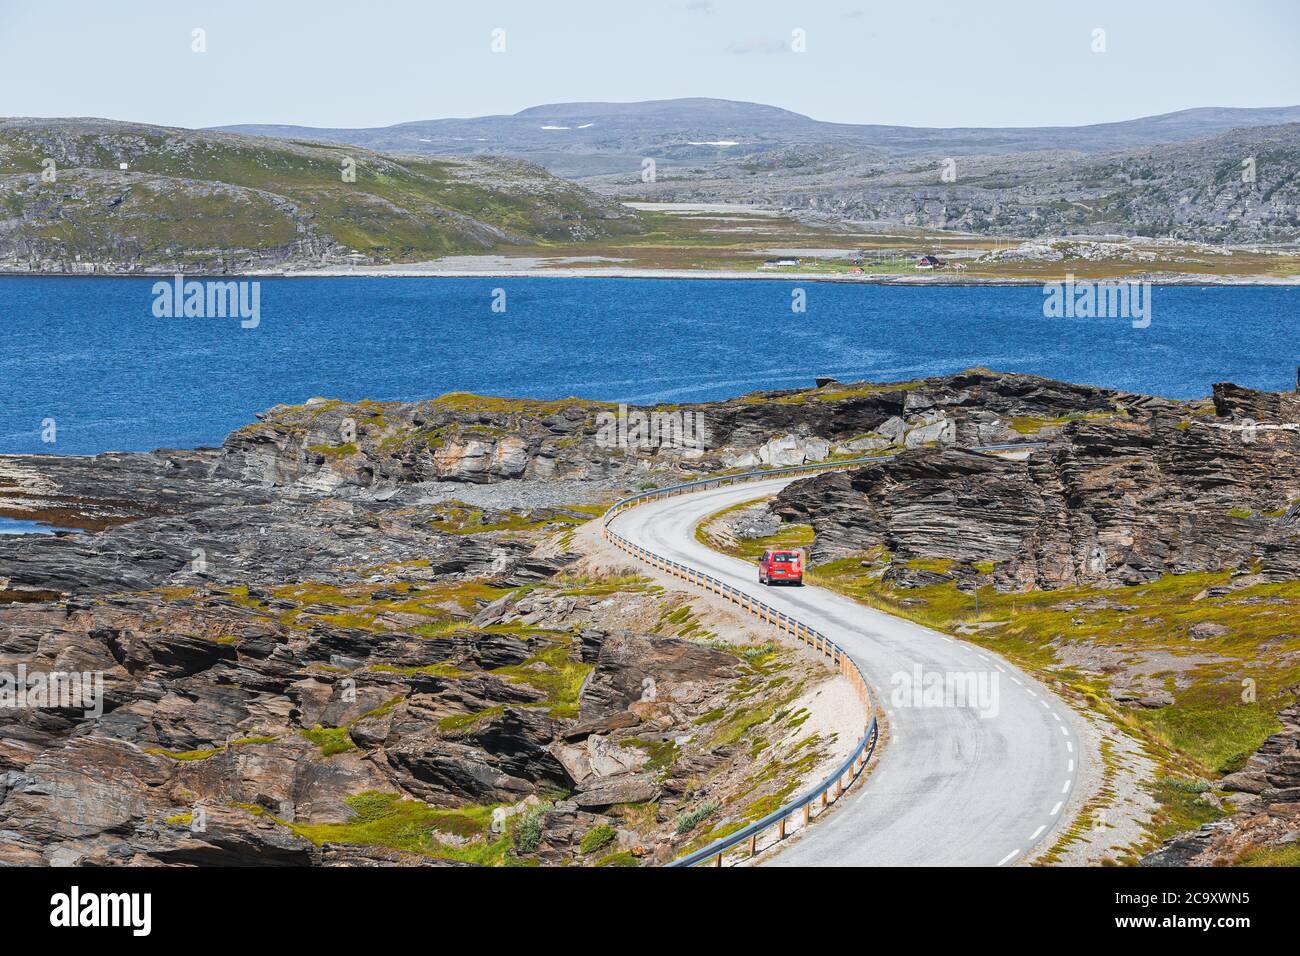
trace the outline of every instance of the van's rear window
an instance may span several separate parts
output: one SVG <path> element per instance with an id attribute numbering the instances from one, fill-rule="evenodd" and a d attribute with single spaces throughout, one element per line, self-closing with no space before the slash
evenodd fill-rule
<path id="1" fill-rule="evenodd" d="M 798 556 L 797 553 L 789 552 L 774 552 L 772 555 L 772 560 L 783 562 L 790 562 L 798 560 Z"/>

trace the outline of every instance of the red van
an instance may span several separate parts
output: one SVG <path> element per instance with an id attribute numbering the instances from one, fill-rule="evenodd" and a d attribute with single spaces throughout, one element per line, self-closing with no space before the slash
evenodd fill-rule
<path id="1" fill-rule="evenodd" d="M 802 586 L 803 582 L 803 556 L 801 551 L 786 549 L 770 549 L 765 552 L 759 563 L 759 582 L 765 585 L 771 585 L 782 581 Z"/>

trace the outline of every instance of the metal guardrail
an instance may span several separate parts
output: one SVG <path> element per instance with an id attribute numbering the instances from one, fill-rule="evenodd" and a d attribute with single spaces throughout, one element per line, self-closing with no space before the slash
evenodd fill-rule
<path id="1" fill-rule="evenodd" d="M 717 578 L 635 544 L 610 529 L 611 521 L 624 511 L 646 502 L 739 482 L 768 479 L 789 474 L 826 471 L 896 458 L 896 453 L 713 477 L 652 490 L 617 501 L 602 516 L 602 536 L 620 549 L 668 573 L 725 598 L 828 658 L 852 684 L 867 709 L 869 718 L 864 733 L 846 760 L 832 773 L 805 794 L 755 822 L 667 864 L 671 867 L 690 867 L 710 861 L 721 867 L 725 853 L 748 842 L 748 856 L 756 855 L 759 836 L 775 826 L 780 840 L 785 838 L 789 819 L 802 810 L 804 827 L 810 825 L 814 806 L 818 804 L 823 812 L 829 808 L 833 788 L 835 802 L 855 782 L 874 752 L 879 732 L 875 703 L 863 674 L 845 650 L 818 631 Z M 1044 442 L 978 446 L 968 450 L 985 452 L 1042 447 Z"/>

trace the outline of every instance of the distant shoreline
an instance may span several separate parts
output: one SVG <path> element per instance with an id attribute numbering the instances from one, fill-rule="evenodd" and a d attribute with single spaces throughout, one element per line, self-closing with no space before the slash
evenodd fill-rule
<path id="1" fill-rule="evenodd" d="M 1047 282 L 1064 281 L 1065 275 L 1036 278 L 959 278 L 949 275 L 917 275 L 895 274 L 852 276 L 815 273 L 759 273 L 718 270 L 668 270 L 625 268 L 586 268 L 450 270 L 402 268 L 389 267 L 336 268 L 284 271 L 259 271 L 224 273 L 184 272 L 185 279 L 234 281 L 243 280 L 326 278 L 406 278 L 583 279 L 587 278 L 726 281 L 747 280 L 902 286 L 997 287 L 1040 286 Z M 1154 286 L 1300 287 L 1300 277 L 1240 276 L 1213 276 L 1171 273 L 1151 275 L 1147 274 L 1091 279 L 1076 277 L 1076 281 L 1115 282 L 1147 282 Z M 157 281 L 174 278 L 175 272 L 0 272 L 0 278 L 138 279 Z"/>

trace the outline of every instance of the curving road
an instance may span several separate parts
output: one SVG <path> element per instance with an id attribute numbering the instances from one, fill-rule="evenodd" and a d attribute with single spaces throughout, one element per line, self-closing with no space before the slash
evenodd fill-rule
<path id="1" fill-rule="evenodd" d="M 847 650 L 865 674 L 886 716 L 889 733 L 874 772 L 834 814 L 811 828 L 772 859 L 768 865 L 911 865 L 1012 866 L 1053 844 L 1057 830 L 1066 824 L 1080 772 L 1095 756 L 1081 748 L 1076 715 L 1043 686 L 996 655 L 819 588 L 762 587 L 754 565 L 717 553 L 694 539 L 695 526 L 705 516 L 732 505 L 774 493 L 797 478 L 786 477 L 686 494 L 644 504 L 618 515 L 610 526 L 632 542 L 714 575 L 818 629 Z M 918 664 L 923 675 L 980 672 L 996 691 L 981 702 L 986 705 L 996 699 L 996 712 L 986 717 L 968 706 L 917 706 L 892 699 L 897 674 L 913 675 Z"/>

